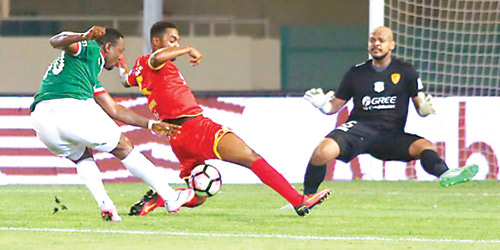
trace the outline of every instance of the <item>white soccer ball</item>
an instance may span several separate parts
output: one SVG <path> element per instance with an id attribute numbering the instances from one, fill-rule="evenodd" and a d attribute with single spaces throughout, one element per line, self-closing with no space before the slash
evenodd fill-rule
<path id="1" fill-rule="evenodd" d="M 194 189 L 197 195 L 203 197 L 212 196 L 216 194 L 220 189 L 222 184 L 220 172 L 213 166 L 208 164 L 202 164 L 195 167 L 192 171 L 189 177 L 189 186 Z"/>

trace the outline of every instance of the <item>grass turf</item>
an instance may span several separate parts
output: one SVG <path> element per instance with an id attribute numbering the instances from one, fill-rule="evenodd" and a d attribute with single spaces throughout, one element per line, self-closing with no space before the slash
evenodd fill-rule
<path id="1" fill-rule="evenodd" d="M 0 214 L 0 249 L 179 249 L 500 249 L 500 217 L 498 211 L 500 200 L 500 181 L 473 182 L 442 189 L 437 182 L 375 182 L 353 181 L 349 182 L 325 182 L 322 187 L 331 187 L 334 191 L 333 195 L 304 218 L 297 216 L 293 210 L 279 210 L 287 203 L 269 188 L 263 185 L 224 185 L 220 193 L 209 199 L 207 203 L 195 209 L 182 208 L 178 214 L 167 214 L 160 208 L 145 217 L 131 217 L 126 215 L 130 205 L 140 198 L 147 188 L 143 183 L 106 184 L 106 188 L 115 202 L 123 220 L 120 224 L 101 221 L 96 203 L 84 186 L 0 186 L 0 200 L 2 207 Z M 53 214 L 54 207 L 61 209 L 61 205 L 54 202 L 55 195 L 69 208 Z"/>

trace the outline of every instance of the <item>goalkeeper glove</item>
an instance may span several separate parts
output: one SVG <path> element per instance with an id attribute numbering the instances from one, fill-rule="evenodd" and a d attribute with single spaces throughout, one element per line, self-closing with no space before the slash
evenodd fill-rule
<path id="1" fill-rule="evenodd" d="M 303 98 L 310 102 L 317 108 L 321 110 L 322 112 L 326 114 L 331 111 L 332 106 L 330 102 L 334 95 L 334 91 L 330 91 L 325 94 L 324 94 L 322 89 L 320 88 L 313 88 L 307 91 L 306 91 Z"/>
<path id="2" fill-rule="evenodd" d="M 434 114 L 435 113 L 435 109 L 433 108 L 432 101 L 432 96 L 429 94 L 426 95 L 425 93 L 421 92 L 419 92 L 417 96 L 417 97 L 419 101 L 419 114 L 422 116 L 426 116 L 430 114 Z"/>

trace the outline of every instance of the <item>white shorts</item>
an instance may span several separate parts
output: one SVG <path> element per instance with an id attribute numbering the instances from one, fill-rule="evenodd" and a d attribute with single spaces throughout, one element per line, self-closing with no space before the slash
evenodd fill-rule
<path id="1" fill-rule="evenodd" d="M 37 104 L 34 112 L 31 113 L 34 129 L 38 137 L 54 154 L 66 157 L 72 160 L 78 160 L 84 153 L 87 148 L 107 152 L 114 150 L 118 144 L 121 136 L 121 132 L 119 127 L 92 98 L 85 100 L 71 99 L 56 99 L 43 101 Z"/>

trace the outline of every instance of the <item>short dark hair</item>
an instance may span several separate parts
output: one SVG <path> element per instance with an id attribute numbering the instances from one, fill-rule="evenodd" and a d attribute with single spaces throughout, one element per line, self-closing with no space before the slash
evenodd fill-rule
<path id="1" fill-rule="evenodd" d="M 153 37 L 161 37 L 165 32 L 167 28 L 173 28 L 177 29 L 176 25 L 174 23 L 166 21 L 158 21 L 151 27 L 150 34 L 150 39 L 151 41 Z"/>
<path id="2" fill-rule="evenodd" d="M 119 31 L 117 29 L 111 28 L 106 28 L 106 32 L 105 35 L 102 36 L 95 40 L 100 44 L 103 45 L 109 42 L 110 43 L 114 46 L 120 38 L 124 38 L 123 34 Z"/>

